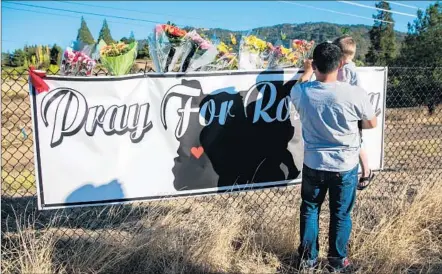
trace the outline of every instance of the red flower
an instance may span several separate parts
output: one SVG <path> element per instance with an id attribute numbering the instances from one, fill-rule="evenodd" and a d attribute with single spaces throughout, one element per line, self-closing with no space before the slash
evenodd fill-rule
<path id="1" fill-rule="evenodd" d="M 178 37 L 182 37 L 186 35 L 187 33 L 186 31 L 174 26 L 168 25 L 162 25 L 163 30 L 167 32 L 169 34 Z"/>

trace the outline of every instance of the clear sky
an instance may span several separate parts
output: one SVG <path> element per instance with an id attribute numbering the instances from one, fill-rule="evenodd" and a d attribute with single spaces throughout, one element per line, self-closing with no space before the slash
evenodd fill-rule
<path id="1" fill-rule="evenodd" d="M 179 25 L 187 25 L 211 28 L 217 27 L 235 30 L 245 30 L 256 27 L 285 23 L 326 22 L 342 24 L 373 24 L 372 15 L 376 10 L 360 5 L 374 7 L 375 1 L 324 1 L 293 1 L 289 4 L 285 1 L 164 1 L 133 1 L 128 2 L 118 1 L 2 1 L 1 29 L 2 33 L 2 52 L 23 47 L 24 44 L 51 44 L 56 43 L 64 48 L 68 46 L 76 37 L 82 14 L 96 40 L 103 20 L 107 19 L 114 39 L 119 39 L 133 31 L 137 39 L 146 38 L 151 32 L 156 22 L 165 22 L 169 20 Z M 391 5 L 394 11 L 402 14 L 393 14 L 393 18 L 396 22 L 395 28 L 400 31 L 406 31 L 408 22 L 412 22 L 418 8 L 425 9 L 432 1 L 394 1 Z M 348 16 L 337 12 L 352 14 Z M 134 19 L 130 20 L 116 17 L 121 17 Z"/>

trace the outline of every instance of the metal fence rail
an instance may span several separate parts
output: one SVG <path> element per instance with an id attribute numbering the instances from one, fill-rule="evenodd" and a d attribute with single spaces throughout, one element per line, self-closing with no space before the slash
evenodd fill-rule
<path id="1" fill-rule="evenodd" d="M 288 209 L 296 205 L 300 198 L 297 187 L 278 188 L 242 193 L 229 193 L 212 196 L 150 202 L 144 202 L 127 205 L 69 209 L 40 212 L 36 211 L 36 196 L 33 149 L 33 137 L 28 86 L 28 71 L 12 70 L 2 70 L 2 192 L 1 196 L 2 220 L 2 239 L 5 232 L 15 232 L 17 216 L 33 216 L 35 228 L 45 228 L 52 224 L 53 233 L 60 233 L 70 240 L 92 237 L 97 240 L 96 234 L 99 230 L 99 237 L 105 237 L 119 235 L 122 241 L 131 237 L 128 227 L 132 233 L 144 226 L 139 217 L 150 213 L 149 209 L 154 205 L 156 209 L 167 211 L 170 205 L 178 206 L 184 215 L 188 210 L 197 208 L 203 212 L 213 214 L 222 214 L 226 208 L 236 208 L 247 211 L 251 219 L 255 218 L 257 223 L 264 222 L 285 222 Z M 442 109 L 439 105 L 442 99 L 442 67 L 435 68 L 389 68 L 385 133 L 385 170 L 376 175 L 376 179 L 367 191 L 359 193 L 359 202 L 355 210 L 372 210 L 376 207 L 388 207 L 414 197 L 423 184 L 439 183 L 442 170 L 440 165 L 442 158 Z M 98 70 L 93 75 L 106 75 L 106 71 Z"/>

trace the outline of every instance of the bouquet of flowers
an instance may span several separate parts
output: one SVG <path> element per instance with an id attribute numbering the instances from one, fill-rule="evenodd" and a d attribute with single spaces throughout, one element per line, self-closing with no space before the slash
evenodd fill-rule
<path id="1" fill-rule="evenodd" d="M 85 53 L 80 51 L 74 51 L 72 48 L 68 47 L 63 54 L 63 58 L 61 66 L 61 73 L 64 75 L 71 75 L 86 76 L 91 75 L 92 71 L 96 64 L 96 62 L 92 59 Z"/>
<path id="2" fill-rule="evenodd" d="M 96 44 L 95 45 L 92 52 L 90 56 L 95 60 L 99 60 L 100 59 L 100 55 L 101 49 L 107 46 L 107 44 L 103 41 L 105 40 L 100 39 L 100 41 Z"/>
<path id="3" fill-rule="evenodd" d="M 297 52 L 301 61 L 301 63 L 304 59 L 308 58 L 312 51 L 314 46 L 314 42 L 313 40 L 309 42 L 305 40 L 300 40 L 296 39 L 292 41 L 292 46 L 293 50 Z"/>
<path id="4" fill-rule="evenodd" d="M 183 54 L 183 48 L 185 41 L 184 37 L 186 36 L 187 32 L 173 25 L 165 24 L 155 26 L 154 32 L 148 39 L 150 55 L 151 55 L 156 72 L 164 72 L 173 71 L 176 65 Z"/>
<path id="5" fill-rule="evenodd" d="M 239 62 L 239 69 L 260 69 L 265 67 L 264 61 L 269 57 L 270 49 L 265 41 L 260 39 L 253 35 L 244 37 L 241 41 L 240 45 Z"/>
<path id="6" fill-rule="evenodd" d="M 227 70 L 233 70 L 238 68 L 238 63 L 237 54 L 233 53 L 233 49 L 225 44 L 224 42 L 220 42 L 217 46 L 216 48 L 218 53 L 215 58 L 215 61 L 201 68 L 202 71 L 218 71 L 226 69 Z"/>
<path id="7" fill-rule="evenodd" d="M 184 50 L 183 57 L 180 68 L 180 71 L 184 72 L 187 71 L 194 71 L 204 66 L 213 62 L 217 56 L 218 52 L 215 46 L 209 41 L 200 36 L 195 30 L 190 32 L 185 36 L 186 42 L 184 46 Z"/>
<path id="8" fill-rule="evenodd" d="M 120 42 L 116 43 L 102 47 L 100 51 L 100 58 L 101 62 L 112 75 L 123 75 L 129 73 L 129 72 L 133 65 L 137 54 L 137 42 L 127 44 Z"/>
<path id="9" fill-rule="evenodd" d="M 274 47 L 274 46 L 270 44 L 268 45 L 271 51 L 268 64 L 268 68 L 274 69 L 276 68 L 280 68 L 293 67 L 298 65 L 301 57 L 300 58 L 300 53 L 290 48 L 286 48 L 282 45 Z"/>
<path id="10" fill-rule="evenodd" d="M 82 41 L 78 40 L 77 41 L 73 41 L 71 45 L 72 50 L 76 51 L 80 51 L 87 55 L 88 56 L 92 56 L 93 51 L 94 47 L 94 44 L 88 44 Z"/>

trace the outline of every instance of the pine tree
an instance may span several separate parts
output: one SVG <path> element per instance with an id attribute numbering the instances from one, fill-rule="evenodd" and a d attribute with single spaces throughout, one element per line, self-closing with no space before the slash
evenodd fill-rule
<path id="1" fill-rule="evenodd" d="M 54 44 L 50 51 L 50 64 L 56 65 L 60 63 L 61 61 L 62 51 L 61 47 L 60 47 L 56 44 Z"/>
<path id="2" fill-rule="evenodd" d="M 395 65 L 399 66 L 408 67 L 418 66 L 421 67 L 433 67 L 437 69 L 421 69 L 413 70 L 413 75 L 412 79 L 416 80 L 415 84 L 410 84 L 410 77 L 409 72 L 404 72 L 402 78 L 407 79 L 403 81 L 398 81 L 400 85 L 398 89 L 401 95 L 404 91 L 408 93 L 415 104 L 426 105 L 430 114 L 434 114 L 436 106 L 442 103 L 442 74 L 441 70 L 436 68 L 442 66 L 442 53 L 440 49 L 442 48 L 442 6 L 438 1 L 428 7 L 425 12 L 420 10 L 417 13 L 417 17 L 412 24 L 408 24 L 408 32 Z M 423 85 L 422 79 L 425 79 L 425 85 Z"/>
<path id="3" fill-rule="evenodd" d="M 109 44 L 114 43 L 114 41 L 111 35 L 110 30 L 107 23 L 106 18 L 103 22 L 103 23 L 102 27 L 99 33 L 99 36 L 98 41 L 102 40 L 101 39 L 105 41 L 105 43 L 109 45 Z"/>
<path id="4" fill-rule="evenodd" d="M 133 31 L 131 31 L 129 38 L 129 40 L 134 41 L 135 41 L 135 36 Z"/>
<path id="5" fill-rule="evenodd" d="M 26 56 L 23 50 L 22 49 L 18 49 L 14 51 L 12 58 L 12 65 L 16 67 L 20 67 L 24 65 L 24 63 Z"/>
<path id="6" fill-rule="evenodd" d="M 10 66 L 11 64 L 10 59 L 11 61 L 11 54 L 8 52 L 2 52 L 1 55 L 1 66 Z"/>
<path id="7" fill-rule="evenodd" d="M 396 38 L 394 30 L 394 22 L 393 18 L 391 13 L 386 11 L 391 10 L 390 4 L 385 1 L 379 1 L 375 6 L 380 9 L 376 15 L 372 15 L 374 19 L 383 20 L 381 21 L 375 21 L 373 26 L 369 33 L 371 44 L 368 52 L 366 56 L 366 62 L 371 65 L 385 66 L 391 63 L 394 59 L 396 55 Z M 382 22 L 384 21 L 388 21 L 393 23 Z"/>
<path id="8" fill-rule="evenodd" d="M 78 31 L 77 37 L 77 41 L 80 41 L 87 44 L 91 45 L 95 43 L 94 39 L 83 17 L 81 19 L 81 26 Z"/>
<path id="9" fill-rule="evenodd" d="M 142 59 L 146 59 L 150 57 L 149 52 L 149 46 L 147 42 L 143 41 L 143 43 L 140 42 L 140 44 L 142 44 L 137 53 L 137 58 Z"/>
<path id="10" fill-rule="evenodd" d="M 412 24 L 408 23 L 408 33 L 401 49 L 400 55 L 398 58 L 398 65 L 403 66 L 421 65 L 438 67 L 442 65 L 442 54 L 440 50 L 442 46 L 442 4 L 438 3 L 429 6 L 424 13 L 421 9 L 417 13 L 417 17 Z"/>

